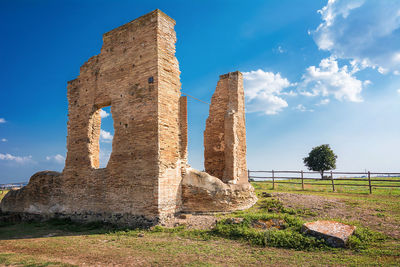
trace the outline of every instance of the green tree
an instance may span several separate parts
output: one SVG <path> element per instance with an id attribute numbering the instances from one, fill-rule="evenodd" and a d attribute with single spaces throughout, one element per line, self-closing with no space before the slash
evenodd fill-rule
<path id="1" fill-rule="evenodd" d="M 309 170 L 316 171 L 320 172 L 321 176 L 321 180 L 323 177 L 324 171 L 331 170 L 336 168 L 336 163 L 337 155 L 335 155 L 333 151 L 328 144 L 324 144 L 313 148 L 309 153 L 308 157 L 303 158 L 304 163 L 307 167 Z"/>

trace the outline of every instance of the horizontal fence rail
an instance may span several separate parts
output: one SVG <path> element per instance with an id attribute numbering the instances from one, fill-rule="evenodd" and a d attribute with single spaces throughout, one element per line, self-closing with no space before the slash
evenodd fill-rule
<path id="1" fill-rule="evenodd" d="M 322 180 L 319 172 L 309 171 L 297 171 L 273 170 L 269 171 L 259 170 L 248 170 L 249 181 L 259 181 L 268 183 L 272 183 L 272 189 L 275 189 L 275 184 L 296 184 L 301 185 L 303 191 L 306 185 L 313 185 L 328 186 L 332 187 L 332 191 L 336 191 L 335 187 L 340 186 L 349 186 L 368 187 L 370 195 L 373 188 L 400 188 L 400 173 L 390 172 L 336 172 L 334 171 L 324 172 L 324 177 Z M 361 183 L 355 184 L 347 183 L 343 183 L 340 181 L 350 181 L 365 182 L 365 184 Z M 314 182 L 316 181 L 323 181 L 324 183 Z M 379 181 L 379 185 L 375 183 Z M 309 177 L 313 175 L 316 177 Z"/>

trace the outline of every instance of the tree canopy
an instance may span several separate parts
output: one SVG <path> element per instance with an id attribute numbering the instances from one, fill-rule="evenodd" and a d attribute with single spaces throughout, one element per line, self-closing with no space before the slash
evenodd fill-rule
<path id="1" fill-rule="evenodd" d="M 331 170 L 336 168 L 336 163 L 337 155 L 335 155 L 333 151 L 328 144 L 324 144 L 313 148 L 309 153 L 308 157 L 303 158 L 304 163 L 307 167 L 309 170 L 316 171 L 320 172 L 321 176 L 321 179 L 323 179 L 323 175 L 324 171 Z"/>

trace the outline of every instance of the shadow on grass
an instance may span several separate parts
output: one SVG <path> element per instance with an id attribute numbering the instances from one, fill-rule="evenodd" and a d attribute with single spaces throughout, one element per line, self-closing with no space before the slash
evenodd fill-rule
<path id="1" fill-rule="evenodd" d="M 99 222 L 87 223 L 86 224 L 74 222 L 67 219 L 52 219 L 44 222 L 22 222 L 12 223 L 4 222 L 0 223 L 0 240 L 22 239 L 37 238 L 43 238 L 57 236 L 68 236 L 89 235 L 111 233 L 120 230 L 127 229 L 125 228 L 119 228 L 116 226 Z"/>

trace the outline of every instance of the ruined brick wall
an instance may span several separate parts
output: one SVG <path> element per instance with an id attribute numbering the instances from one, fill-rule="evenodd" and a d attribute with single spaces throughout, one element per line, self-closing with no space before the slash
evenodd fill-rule
<path id="1" fill-rule="evenodd" d="M 178 111 L 180 94 L 179 67 L 175 55 L 175 44 L 176 38 L 174 28 L 175 22 L 163 13 L 157 10 L 109 32 L 104 35 L 104 43 L 100 55 L 94 57 L 82 66 L 80 76 L 75 80 L 70 82 L 68 87 L 69 109 L 68 142 L 68 152 L 64 174 L 68 191 L 83 200 L 89 206 L 80 208 L 92 211 L 96 203 L 107 203 L 106 207 L 102 206 L 101 210 L 124 212 L 152 216 L 156 214 L 173 213 L 179 205 L 180 162 L 179 145 Z M 113 142 L 113 148 L 107 168 L 103 170 L 95 170 L 98 166 L 98 144 L 100 120 L 99 109 L 110 104 L 115 132 Z M 104 184 L 99 195 L 90 194 L 98 188 L 99 180 Z M 67 206 L 73 205 L 75 201 L 71 199 Z M 96 188 L 88 190 L 92 185 Z M 79 183 L 83 184 L 77 189 Z"/>
<path id="2" fill-rule="evenodd" d="M 84 201 L 88 206 L 82 209 L 92 210 L 97 208 L 96 203 L 101 203 L 101 211 L 117 212 L 152 216 L 172 213 L 179 209 L 180 195 L 180 165 L 179 130 L 178 126 L 180 86 L 178 61 L 175 57 L 175 47 L 176 37 L 174 29 L 175 22 L 161 11 L 157 10 L 104 34 L 101 54 L 92 58 L 82 66 L 80 76 L 69 84 L 68 89 L 69 106 L 68 151 L 64 175 L 67 180 L 65 184 L 69 191 Z M 99 109 L 110 104 L 115 132 L 113 142 L 113 149 L 106 170 L 95 170 L 98 166 L 98 144 L 100 120 Z M 68 206 L 73 205 L 75 201 L 72 198 Z M 80 186 L 77 190 L 77 184 L 84 182 Z M 102 192 L 91 193 L 98 190 Z M 104 186 L 99 187 L 100 182 Z"/>
<path id="3" fill-rule="evenodd" d="M 237 71 L 226 74 L 221 76 L 211 100 L 209 115 L 206 122 L 206 129 L 204 133 L 204 141 L 205 171 L 211 175 L 219 178 L 224 182 L 232 181 L 238 183 L 247 183 L 248 179 L 246 159 L 246 137 L 244 99 L 243 78 L 241 73 Z"/>
<path id="4" fill-rule="evenodd" d="M 9 192 L 0 203 L 0 212 L 11 212 L 29 220 L 38 217 L 47 219 L 55 217 L 68 218 L 79 221 L 102 221 L 131 226 L 149 226 L 166 220 L 177 212 L 230 211 L 250 207 L 257 199 L 251 186 L 247 181 L 243 82 L 241 73 L 235 72 L 221 76 L 213 98 L 205 133 L 205 152 L 206 170 L 215 177 L 191 169 L 187 163 L 187 99 L 180 94 L 179 66 L 175 54 L 176 35 L 174 29 L 175 21 L 160 11 L 156 10 L 103 35 L 102 53 L 91 58 L 81 67 L 79 76 L 68 83 L 68 95 L 69 109 L 66 165 L 62 173 L 45 171 L 34 174 L 25 188 Z M 111 155 L 106 168 L 99 168 L 99 141 L 101 125 L 100 109 L 110 105 L 114 123 L 114 135 Z M 233 183 L 226 184 L 221 181 Z"/>
<path id="5" fill-rule="evenodd" d="M 57 178 L 59 185 L 51 189 L 38 210 L 43 213 L 81 214 L 84 218 L 92 216 L 107 220 L 116 214 L 120 217 L 125 215 L 144 217 L 148 220 L 158 220 L 180 210 L 181 196 L 181 165 L 186 166 L 186 156 L 181 156 L 180 123 L 180 74 L 178 62 L 175 56 L 176 35 L 174 29 L 175 21 L 160 11 L 156 10 L 103 35 L 103 45 L 100 54 L 91 58 L 81 67 L 79 77 L 68 83 L 68 92 L 69 110 L 66 165 L 61 176 Z M 107 167 L 99 169 L 99 139 L 101 122 L 100 109 L 106 106 L 111 106 L 115 132 L 112 147 L 112 151 Z M 26 206 L 21 205 L 18 211 L 29 212 L 29 206 L 35 205 L 35 201 L 26 201 Z M 47 179 L 45 174 L 42 179 Z"/>

